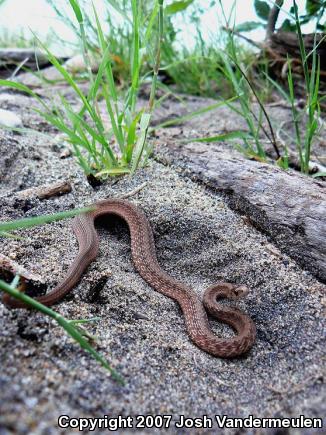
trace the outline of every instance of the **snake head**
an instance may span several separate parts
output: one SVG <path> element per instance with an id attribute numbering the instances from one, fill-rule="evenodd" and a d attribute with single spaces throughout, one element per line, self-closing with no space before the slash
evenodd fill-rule
<path id="1" fill-rule="evenodd" d="M 230 299 L 235 300 L 241 299 L 242 298 L 246 296 L 249 292 L 249 288 L 245 285 L 233 285 L 233 287 L 230 293 Z"/>

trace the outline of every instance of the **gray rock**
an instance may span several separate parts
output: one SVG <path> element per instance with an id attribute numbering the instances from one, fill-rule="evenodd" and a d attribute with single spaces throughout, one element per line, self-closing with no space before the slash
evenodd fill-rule
<path id="1" fill-rule="evenodd" d="M 85 61 L 83 55 L 81 54 L 77 54 L 66 61 L 64 65 L 67 70 L 72 74 L 75 74 L 87 71 L 87 66 L 85 65 Z M 94 58 L 91 58 L 91 67 L 93 72 L 97 72 L 98 70 L 99 64 L 99 60 Z"/>
<path id="2" fill-rule="evenodd" d="M 45 68 L 39 73 L 25 72 L 19 75 L 16 80 L 21 83 L 31 88 L 37 88 L 49 86 L 53 86 L 51 82 L 55 82 L 63 80 L 62 76 L 54 66 L 50 66 Z"/>
<path id="3" fill-rule="evenodd" d="M 8 110 L 0 109 L 0 126 L 3 126 L 9 128 L 22 128 L 23 124 L 21 118 L 13 112 Z"/>
<path id="4" fill-rule="evenodd" d="M 38 64 L 39 68 L 46 65 L 50 63 L 49 62 L 46 55 L 41 50 L 34 48 L 0 48 L 0 66 L 16 66 L 23 62 L 27 59 L 27 60 L 24 64 L 24 66 L 29 68 L 36 69 Z"/>

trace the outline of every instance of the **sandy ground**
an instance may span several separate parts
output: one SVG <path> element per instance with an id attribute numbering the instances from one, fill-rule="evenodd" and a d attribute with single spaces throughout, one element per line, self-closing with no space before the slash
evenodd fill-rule
<path id="1" fill-rule="evenodd" d="M 128 230 L 120 221 L 109 219 L 98 227 L 101 237 L 100 254 L 73 292 L 54 309 L 70 319 L 100 317 L 99 321 L 89 324 L 88 331 L 98 336 L 98 348 L 126 380 L 126 386 L 121 387 L 87 354 L 83 351 L 52 321 L 38 313 L 21 310 L 9 310 L 0 304 L 0 434 L 60 434 L 57 424 L 58 416 L 65 413 L 71 417 L 134 416 L 142 414 L 172 415 L 175 422 L 182 415 L 193 417 L 224 415 L 243 417 L 252 414 L 257 417 L 293 416 L 321 417 L 326 414 L 324 380 L 324 341 L 323 294 L 325 287 L 274 246 L 268 239 L 249 224 L 245 218 L 230 210 L 221 196 L 186 178 L 176 170 L 151 160 L 149 167 L 138 171 L 135 177 L 110 180 L 95 189 L 90 186 L 72 157 L 61 158 L 62 149 L 53 139 L 57 133 L 30 110 L 31 100 L 26 96 L 13 97 L 1 95 L 0 106 L 20 114 L 26 127 L 43 132 L 43 137 L 0 131 L 1 160 L 0 164 L 1 186 L 0 190 L 1 220 L 51 213 L 86 205 L 100 199 L 121 195 L 146 182 L 146 186 L 129 200 L 143 208 L 153 227 L 159 262 L 168 273 L 191 286 L 201 295 L 206 287 L 219 280 L 247 284 L 251 290 L 249 296 L 238 305 L 253 318 L 257 328 L 257 341 L 247 356 L 233 360 L 222 360 L 206 354 L 191 343 L 186 332 L 181 311 L 175 302 L 156 292 L 141 279 L 132 264 Z M 67 220 L 24 231 L 24 240 L 0 240 L 0 250 L 29 269 L 42 275 L 51 288 L 58 282 L 77 253 L 77 244 L 71 229 L 71 220 Z M 22 200 L 15 197 L 14 191 L 69 178 L 74 188 L 70 194 L 47 200 L 30 199 Z M 233 333 L 228 328 L 212 320 L 212 328 L 218 334 L 227 336 Z M 176 430 L 172 422 L 169 432 L 196 433 L 196 430 Z M 226 433 L 241 433 L 229 429 Z"/>

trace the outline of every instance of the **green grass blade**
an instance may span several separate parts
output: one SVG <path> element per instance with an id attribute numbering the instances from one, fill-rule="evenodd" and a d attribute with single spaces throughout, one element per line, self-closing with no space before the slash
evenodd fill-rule
<path id="1" fill-rule="evenodd" d="M 140 124 L 140 132 L 133 154 L 131 170 L 131 174 L 133 174 L 136 170 L 138 166 L 142 156 L 146 142 L 147 134 L 148 129 L 151 117 L 152 116 L 148 113 L 143 113 L 141 117 Z"/>
<path id="2" fill-rule="evenodd" d="M 83 16 L 81 10 L 77 1 L 73 0 L 69 0 L 69 2 L 73 9 L 77 20 L 79 24 L 82 24 L 83 22 Z"/>
<path id="3" fill-rule="evenodd" d="M 124 7 L 121 7 L 118 1 L 114 0 L 107 0 L 107 1 L 117 12 L 121 14 L 122 17 L 126 20 L 131 23 L 131 21 L 128 15 L 123 8 Z"/>
<path id="4" fill-rule="evenodd" d="M 34 299 L 23 293 L 19 291 L 12 285 L 10 285 L 0 279 L 0 289 L 8 294 L 12 297 L 21 301 L 40 312 L 52 318 L 84 349 L 88 352 L 106 369 L 110 372 L 113 378 L 121 384 L 124 385 L 124 381 L 120 374 L 115 371 L 110 365 L 104 357 L 96 351 L 82 335 L 77 328 L 62 316 L 48 307 L 40 303 Z"/>
<path id="5" fill-rule="evenodd" d="M 159 6 L 158 1 L 156 1 L 148 22 L 145 34 L 144 39 L 143 45 L 145 46 L 149 43 L 149 39 L 151 38 L 153 30 L 153 27 L 155 23 L 155 20 L 159 12 Z"/>
<path id="6" fill-rule="evenodd" d="M 0 86 L 3 86 L 18 90 L 19 91 L 26 93 L 31 96 L 35 98 L 48 112 L 49 108 L 39 96 L 29 88 L 26 86 L 20 83 L 8 80 L 4 80 L 0 79 Z"/>
<path id="7" fill-rule="evenodd" d="M 96 26 L 99 40 L 101 46 L 102 54 L 102 61 L 106 70 L 106 76 L 107 78 L 111 96 L 116 103 L 118 99 L 111 65 L 110 50 L 108 44 L 106 47 L 106 44 L 102 28 L 95 8 L 93 4 L 93 10 L 96 22 Z M 102 78 L 102 73 L 101 76 Z"/>
<path id="8" fill-rule="evenodd" d="M 136 96 L 138 91 L 139 81 L 140 60 L 139 56 L 140 48 L 139 23 L 139 12 L 138 7 L 137 0 L 131 0 L 132 11 L 133 21 L 133 42 L 131 64 L 131 70 L 132 80 L 131 89 L 130 108 L 133 113 L 135 106 L 136 100 Z"/>
<path id="9" fill-rule="evenodd" d="M 184 143 L 193 142 L 217 142 L 241 138 L 242 139 L 250 137 L 250 135 L 246 132 L 239 130 L 235 131 L 234 131 L 214 136 L 202 137 L 196 137 L 178 140 L 178 142 Z"/>
<path id="10" fill-rule="evenodd" d="M 93 207 L 87 207 L 85 208 L 81 208 L 68 211 L 61 212 L 55 213 L 57 214 L 39 216 L 28 218 L 19 219 L 15 221 L 7 222 L 0 222 L 0 231 L 3 232 L 26 228 L 48 223 L 60 220 L 74 216 L 81 213 L 85 213 L 93 210 Z"/>
<path id="11" fill-rule="evenodd" d="M 205 113 L 220 107 L 238 99 L 238 95 L 227 100 L 222 101 L 215 104 L 210 105 L 192 112 L 186 115 L 168 120 L 161 123 L 152 128 L 151 130 L 161 128 L 168 127 L 174 125 L 180 124 L 186 122 L 191 119 Z"/>

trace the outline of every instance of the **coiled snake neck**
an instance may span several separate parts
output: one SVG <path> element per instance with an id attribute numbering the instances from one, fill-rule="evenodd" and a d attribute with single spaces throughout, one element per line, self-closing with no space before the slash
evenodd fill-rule
<path id="1" fill-rule="evenodd" d="M 45 295 L 34 298 L 47 306 L 53 305 L 64 297 L 79 281 L 83 273 L 88 266 L 97 256 L 99 245 L 98 235 L 94 225 L 95 218 L 105 215 L 116 215 L 120 217 L 128 224 L 130 232 L 132 257 L 135 267 L 144 280 L 157 291 L 173 299 L 178 302 L 183 312 L 188 333 L 191 339 L 198 347 L 214 356 L 228 358 L 238 356 L 248 351 L 252 346 L 255 340 L 256 330 L 254 323 L 247 315 L 235 308 L 227 307 L 218 303 L 217 299 L 225 298 L 236 299 L 247 294 L 248 290 L 246 286 L 221 282 L 210 287 L 204 293 L 202 302 L 195 291 L 174 279 L 161 269 L 156 256 L 153 234 L 149 223 L 144 213 L 137 207 L 126 201 L 117 199 L 108 199 L 94 204 L 94 210 L 74 217 L 73 227 L 79 246 L 78 254 L 69 268 L 63 280 L 52 290 Z M 221 321 L 229 325 L 236 331 L 236 335 L 231 338 L 219 338 L 212 332 L 208 321 L 207 312 Z M 5 294 L 2 301 L 11 308 L 28 308 L 25 304 Z"/>

